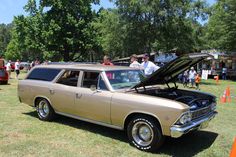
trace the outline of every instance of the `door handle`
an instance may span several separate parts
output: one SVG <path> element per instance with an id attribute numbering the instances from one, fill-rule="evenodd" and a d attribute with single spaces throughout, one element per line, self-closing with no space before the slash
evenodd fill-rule
<path id="1" fill-rule="evenodd" d="M 52 89 L 49 90 L 50 94 L 54 94 L 56 92 Z"/>
<path id="2" fill-rule="evenodd" d="M 76 93 L 76 99 L 80 99 L 82 96 L 82 94 Z"/>

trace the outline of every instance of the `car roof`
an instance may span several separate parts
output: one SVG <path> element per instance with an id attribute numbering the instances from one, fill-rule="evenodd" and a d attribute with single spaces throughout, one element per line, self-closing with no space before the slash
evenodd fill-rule
<path id="1" fill-rule="evenodd" d="M 100 71 L 104 71 L 121 70 L 137 70 L 134 68 L 132 68 L 124 66 L 107 66 L 100 64 L 59 64 L 53 65 L 53 64 L 51 65 L 38 65 L 34 67 L 37 68 L 45 68 L 62 69 L 72 69 L 85 70 Z"/>

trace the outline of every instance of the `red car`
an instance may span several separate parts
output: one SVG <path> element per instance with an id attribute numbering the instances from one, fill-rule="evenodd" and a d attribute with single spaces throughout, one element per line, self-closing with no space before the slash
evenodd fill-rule
<path id="1" fill-rule="evenodd" d="M 0 84 L 8 84 L 8 81 L 9 77 L 7 72 L 6 69 L 4 62 L 4 60 L 0 59 Z"/>

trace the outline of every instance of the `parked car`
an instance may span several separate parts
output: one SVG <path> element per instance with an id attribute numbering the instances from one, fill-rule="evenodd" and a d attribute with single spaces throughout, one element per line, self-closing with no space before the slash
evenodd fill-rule
<path id="1" fill-rule="evenodd" d="M 210 120 L 214 118 L 216 114 L 216 97 L 210 94 L 197 91 L 192 91 L 179 89 L 176 85 L 171 87 L 169 82 L 174 82 L 178 75 L 187 69 L 209 56 L 205 54 L 189 54 L 176 59 L 165 65 L 146 79 L 140 70 L 127 67 L 115 66 L 89 65 L 79 64 L 81 65 L 50 65 L 38 66 L 32 69 L 24 80 L 19 81 L 18 94 L 20 102 L 24 103 L 36 108 L 39 119 L 45 121 L 52 121 L 56 113 L 57 114 L 109 127 L 126 131 L 130 144 L 141 150 L 150 151 L 154 151 L 162 145 L 166 136 L 177 138 L 192 131 L 207 127 Z M 162 86 L 167 83 L 167 86 Z"/>
<path id="2" fill-rule="evenodd" d="M 20 62 L 20 70 L 24 70 L 22 69 L 26 70 L 29 70 L 30 68 L 30 63 L 26 62 Z"/>
<path id="3" fill-rule="evenodd" d="M 0 59 L 0 84 L 8 84 L 9 77 L 7 71 L 6 70 L 5 63 L 3 59 Z"/>

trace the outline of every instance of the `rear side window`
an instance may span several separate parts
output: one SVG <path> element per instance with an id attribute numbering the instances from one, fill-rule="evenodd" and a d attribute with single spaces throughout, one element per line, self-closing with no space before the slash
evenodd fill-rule
<path id="1" fill-rule="evenodd" d="M 47 81 L 51 81 L 58 75 L 61 70 L 59 69 L 53 69 L 41 68 L 37 68 L 35 69 L 30 73 L 26 79 L 38 80 Z"/>

